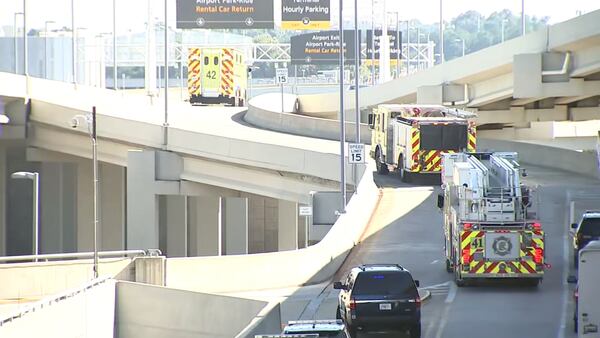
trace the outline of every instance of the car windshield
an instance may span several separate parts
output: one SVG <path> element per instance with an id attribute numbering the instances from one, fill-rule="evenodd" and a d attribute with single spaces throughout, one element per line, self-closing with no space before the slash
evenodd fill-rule
<path id="1" fill-rule="evenodd" d="M 355 283 L 353 290 L 353 295 L 400 295 L 408 297 L 417 297 L 417 290 L 411 276 L 407 273 L 395 271 L 386 271 L 384 272 L 364 272 L 359 274 Z"/>
<path id="2" fill-rule="evenodd" d="M 600 236 L 600 218 L 587 218 L 582 221 L 581 226 L 579 232 L 585 235 L 598 236 Z"/>

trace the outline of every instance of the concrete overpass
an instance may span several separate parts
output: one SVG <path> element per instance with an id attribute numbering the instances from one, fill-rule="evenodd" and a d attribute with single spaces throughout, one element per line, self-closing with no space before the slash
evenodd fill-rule
<path id="1" fill-rule="evenodd" d="M 575 18 L 479 51 L 420 72 L 375 87 L 361 88 L 361 106 L 366 108 L 382 103 L 407 103 L 454 104 L 476 110 L 479 114 L 478 124 L 490 127 L 529 127 L 531 122 L 544 121 L 576 121 L 600 119 L 600 25 L 600 9 Z M 338 93 L 299 95 L 300 113 L 311 116 L 332 119 L 337 119 L 339 97 Z M 353 92 L 347 92 L 347 110 L 353 110 Z M 353 120 L 353 114 L 348 112 L 348 120 Z"/>
<path id="2" fill-rule="evenodd" d="M 102 248 L 107 249 L 158 247 L 162 231 L 176 239 L 167 252 L 173 256 L 218 254 L 219 212 L 226 207 L 218 198 L 231 198 L 229 206 L 230 224 L 235 223 L 246 228 L 248 247 L 233 252 L 260 252 L 296 248 L 299 242 L 304 243 L 303 230 L 296 232 L 305 222 L 297 217 L 297 203 L 309 203 L 309 191 L 338 190 L 339 172 L 339 145 L 335 142 L 283 134 L 249 127 L 236 121 L 242 109 L 217 107 L 192 107 L 185 103 L 172 101 L 170 105 L 169 138 L 166 146 L 162 144 L 163 103 L 159 102 L 150 103 L 146 96 L 131 96 L 118 92 L 3 73 L 0 77 L 0 95 L 11 122 L 3 127 L 3 144 L 12 149 L 26 148 L 22 156 L 12 151 L 3 152 L 3 163 L 15 163 L 4 168 L 2 177 L 6 185 L 18 184 L 7 180 L 7 175 L 16 170 L 29 170 L 26 163 L 37 162 L 42 165 L 29 169 L 42 171 L 42 187 L 43 223 L 43 239 L 50 232 L 64 233 L 76 229 L 76 239 L 55 236 L 42 244 L 42 252 L 49 253 L 73 250 L 86 251 L 91 249 L 92 189 L 90 140 L 85 125 L 73 130 L 68 122 L 74 115 L 89 112 L 94 105 L 98 112 L 99 158 L 101 164 Z M 148 210 L 163 209 L 170 224 L 180 224 L 177 230 L 162 229 L 160 224 L 168 222 L 159 214 Z M 189 230 L 198 241 L 177 248 L 176 242 L 185 239 Z M 19 221 L 10 217 L 12 205 L 6 209 L 9 216 L 0 223 L 5 233 L 10 233 L 7 223 Z M 149 228 L 152 234 L 139 241 L 125 242 L 136 234 L 146 233 Z M 27 201 L 29 196 L 23 190 L 11 200 Z M 236 220 L 235 209 L 250 216 L 245 220 Z M 278 231 L 278 224 L 286 223 L 290 229 Z M 69 223 L 69 216 L 75 229 L 67 229 L 63 223 Z M 153 152 L 144 154 L 130 150 L 147 150 Z M 137 162 L 138 173 L 131 167 L 133 162 Z M 9 253 L 6 246 L 1 245 L 3 253 Z M 157 195 L 170 196 L 156 201 Z M 30 104 L 24 104 L 24 97 L 30 98 Z M 68 207 L 69 200 L 76 203 L 74 207 Z M 205 238 L 200 234 L 208 231 L 210 235 Z M 4 198 L 2 205 L 13 202 Z M 157 167 L 155 174 L 147 169 Z M 188 223 L 198 230 L 190 230 Z M 11 160 L 16 156 L 21 162 Z"/>

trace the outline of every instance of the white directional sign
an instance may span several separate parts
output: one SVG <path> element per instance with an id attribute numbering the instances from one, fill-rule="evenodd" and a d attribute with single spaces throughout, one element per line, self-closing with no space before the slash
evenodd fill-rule
<path id="1" fill-rule="evenodd" d="M 279 84 L 287 84 L 288 82 L 288 69 L 286 68 L 280 68 L 276 69 L 276 83 Z"/>
<path id="2" fill-rule="evenodd" d="M 313 210 L 311 206 L 300 206 L 299 209 L 299 216 L 312 216 L 313 212 Z"/>
<path id="3" fill-rule="evenodd" d="M 364 144 L 354 143 L 349 143 L 348 146 L 348 162 L 351 164 L 361 164 L 365 163 L 365 146 Z"/>

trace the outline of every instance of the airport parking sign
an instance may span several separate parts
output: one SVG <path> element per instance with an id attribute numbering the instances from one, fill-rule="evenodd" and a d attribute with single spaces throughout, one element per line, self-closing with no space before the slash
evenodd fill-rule
<path id="1" fill-rule="evenodd" d="M 365 146 L 364 144 L 354 143 L 349 143 L 348 146 L 348 162 L 351 164 L 361 164 L 365 163 Z"/>

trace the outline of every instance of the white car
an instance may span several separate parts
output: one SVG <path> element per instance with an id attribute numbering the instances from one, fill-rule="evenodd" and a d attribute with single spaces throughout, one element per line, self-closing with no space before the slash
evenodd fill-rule
<path id="1" fill-rule="evenodd" d="M 338 338 L 348 338 L 348 336 L 342 321 L 338 319 L 334 319 L 330 320 L 312 320 L 290 321 L 283 331 L 283 334 L 295 335 L 308 334 L 318 334 L 317 337 Z"/>

